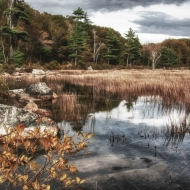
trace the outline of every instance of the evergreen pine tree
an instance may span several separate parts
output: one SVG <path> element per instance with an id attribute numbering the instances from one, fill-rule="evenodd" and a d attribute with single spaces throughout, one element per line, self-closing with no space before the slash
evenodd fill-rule
<path id="1" fill-rule="evenodd" d="M 89 26 L 89 20 L 87 14 L 79 7 L 78 9 L 73 12 L 73 17 L 75 20 L 75 24 L 73 32 L 71 33 L 69 38 L 68 41 L 68 47 L 71 53 L 69 56 L 70 58 L 74 60 L 75 65 L 77 65 L 77 63 L 84 64 L 84 58 L 85 50 L 87 46 L 88 40 L 89 39 L 88 37 L 87 30 Z"/>
<path id="2" fill-rule="evenodd" d="M 138 36 L 135 36 L 135 32 L 130 28 L 127 34 L 125 34 L 126 40 L 124 53 L 126 60 L 126 62 L 127 66 L 136 60 L 140 57 L 141 46 Z"/>
<path id="3" fill-rule="evenodd" d="M 11 58 L 11 63 L 18 67 L 19 67 L 23 64 L 24 60 L 24 56 L 23 51 L 22 53 L 19 49 L 15 49 L 17 50 L 14 50 L 12 55 Z"/>
<path id="4" fill-rule="evenodd" d="M 169 48 L 163 46 L 160 51 L 161 55 L 161 62 L 162 66 L 167 66 L 165 67 L 169 66 L 173 66 L 173 65 L 178 63 L 178 58 L 177 54 L 173 49 Z"/>
<path id="5" fill-rule="evenodd" d="M 104 53 L 104 57 L 108 62 L 108 64 L 112 63 L 113 64 L 118 63 L 119 47 L 119 42 L 112 29 L 110 29 L 109 28 L 108 33 L 105 39 L 106 48 L 106 52 Z"/>
<path id="6" fill-rule="evenodd" d="M 1 27 L 0 30 L 1 35 L 6 42 L 9 46 L 9 53 L 7 53 L 8 55 L 9 60 L 10 60 L 13 54 L 14 49 L 18 48 L 19 40 L 26 42 L 27 41 L 28 33 L 25 31 L 20 30 L 18 29 L 20 24 L 23 25 L 23 23 L 28 24 L 29 22 L 29 18 L 28 14 L 24 11 L 23 1 L 11 0 L 9 0 L 8 7 L 4 12 L 5 17 L 6 15 L 7 20 L 7 24 Z"/>

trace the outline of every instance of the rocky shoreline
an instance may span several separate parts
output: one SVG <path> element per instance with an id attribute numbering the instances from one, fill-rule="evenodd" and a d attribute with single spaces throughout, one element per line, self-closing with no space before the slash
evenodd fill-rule
<path id="1" fill-rule="evenodd" d="M 45 82 L 39 82 L 35 83 L 31 83 L 24 89 L 18 89 L 8 90 L 8 97 L 15 105 L 10 105 L 0 104 L 0 136 L 2 137 L 8 135 L 12 132 L 14 128 L 21 124 L 25 127 L 21 135 L 25 138 L 33 138 L 31 134 L 27 131 L 33 131 L 37 126 L 40 130 L 40 138 L 42 138 L 49 136 L 47 135 L 56 136 L 59 130 L 57 124 L 50 118 L 52 115 L 50 111 L 43 109 L 39 109 L 37 104 L 34 102 L 43 101 L 57 99 L 58 97 L 47 85 Z M 22 102 L 24 106 L 21 108 L 16 105 Z"/>

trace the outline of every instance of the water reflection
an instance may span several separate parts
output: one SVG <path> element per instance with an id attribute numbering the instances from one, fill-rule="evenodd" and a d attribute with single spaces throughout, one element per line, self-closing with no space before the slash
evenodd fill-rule
<path id="1" fill-rule="evenodd" d="M 168 110 L 166 106 L 162 106 L 162 99 L 158 97 L 140 97 L 133 101 L 131 100 L 115 101 L 112 105 L 112 109 L 108 106 L 111 109 L 95 110 L 91 107 L 90 111 L 86 110 L 86 116 L 79 123 L 64 120 L 58 123 L 60 127 L 72 135 L 78 129 L 88 133 L 95 133 L 95 137 L 90 140 L 90 145 L 87 149 L 92 152 L 90 158 L 83 158 L 85 163 L 95 171 L 90 174 L 85 166 L 79 166 L 82 172 L 79 174 L 83 177 L 92 181 L 92 179 L 100 180 L 103 172 L 104 174 L 116 176 L 111 172 L 116 171 L 123 175 L 130 169 L 139 172 L 138 179 L 136 183 L 139 186 L 145 177 L 140 173 L 140 168 L 148 168 L 144 175 L 152 175 L 147 173 L 150 169 L 162 176 L 157 180 L 160 180 L 159 188 L 168 189 L 180 189 L 179 186 L 183 187 L 182 182 L 190 187 L 188 180 L 189 176 L 188 170 L 184 168 L 190 168 L 189 160 L 190 156 L 190 149 L 189 145 L 190 141 L 189 124 L 189 117 L 183 109 L 177 110 L 176 107 L 172 107 Z M 121 181 L 120 186 L 124 188 L 127 179 Z M 81 159 L 72 160 L 76 164 L 81 164 Z M 99 165 L 99 169 L 95 168 L 92 160 Z M 134 165 L 130 166 L 131 159 L 135 161 L 136 166 Z M 153 181 L 150 180 L 149 188 L 154 188 L 152 185 Z M 109 162 L 110 158 L 114 158 L 116 160 Z M 147 189 L 146 184 L 144 187 L 138 189 Z M 131 189 L 136 189 L 135 187 L 131 187 Z M 131 179 L 133 183 L 134 178 Z M 96 178 L 98 175 L 100 178 Z"/>
<path id="2" fill-rule="evenodd" d="M 134 134 L 138 136 L 138 138 L 146 140 L 162 140 L 164 146 L 176 146 L 182 143 L 184 139 L 189 133 L 189 118 L 184 110 L 177 110 L 174 108 L 167 109 L 162 107 L 160 98 L 146 97 L 141 97 L 136 100 L 135 97 L 132 102 L 131 99 L 127 100 L 120 101 L 110 101 L 110 105 L 103 109 L 99 110 L 95 110 L 95 107 L 90 104 L 80 101 L 80 98 L 73 103 L 73 101 L 66 101 L 62 98 L 58 101 L 56 105 L 53 105 L 53 110 L 62 122 L 58 122 L 59 126 L 65 130 L 65 123 L 74 131 L 82 131 L 99 134 L 108 134 L 110 142 L 120 141 L 121 138 L 124 137 L 126 132 L 129 134 L 130 125 L 135 125 L 139 126 L 135 128 L 136 132 L 133 130 L 132 139 Z M 92 104 L 94 105 L 99 104 L 97 102 Z M 105 128 L 108 124 L 110 123 L 109 127 Z M 126 127 L 119 127 L 123 125 Z M 120 134 L 120 137 L 116 136 Z"/>
<path id="3" fill-rule="evenodd" d="M 84 184 L 84 189 L 142 189 L 182 189 L 185 187 L 190 187 L 189 177 L 190 162 L 189 164 L 190 150 L 189 116 L 185 107 L 174 104 L 170 105 L 163 101 L 161 97 L 157 96 L 147 97 L 139 97 L 135 95 L 122 97 L 118 94 L 107 93 L 103 91 L 96 93 L 96 89 L 92 87 L 81 87 L 64 83 L 64 85 L 60 84 L 58 93 L 60 98 L 56 101 L 52 103 L 40 103 L 39 108 L 49 108 L 52 112 L 52 117 L 58 124 L 61 129 L 71 137 L 77 131 L 83 131 L 87 133 L 94 133 L 95 135 L 90 141 L 86 152 L 70 157 L 70 162 L 78 168 L 80 177 L 88 180 L 88 184 Z"/>

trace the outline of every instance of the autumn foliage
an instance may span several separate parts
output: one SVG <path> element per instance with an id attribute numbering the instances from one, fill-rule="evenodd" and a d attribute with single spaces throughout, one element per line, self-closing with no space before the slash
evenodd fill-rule
<path id="1" fill-rule="evenodd" d="M 85 149 L 88 145 L 88 139 L 94 135 L 92 134 L 86 134 L 79 131 L 76 135 L 69 137 L 66 133 L 61 137 L 57 137 L 49 136 L 46 138 L 39 138 L 39 129 L 37 126 L 33 131 L 29 131 L 35 138 L 30 139 L 26 139 L 19 135 L 24 129 L 23 125 L 18 125 L 13 132 L 6 136 L 1 138 L 2 143 L 0 150 L 0 181 L 1 187 L 8 189 L 18 189 L 22 188 L 24 190 L 32 189 L 41 190 L 49 190 L 51 187 L 51 181 L 54 180 L 58 181 L 63 188 L 70 186 L 74 184 L 81 184 L 86 182 L 78 177 L 71 178 L 70 174 L 74 174 L 79 170 L 73 165 L 68 163 L 69 156 L 76 155 L 80 151 Z"/>

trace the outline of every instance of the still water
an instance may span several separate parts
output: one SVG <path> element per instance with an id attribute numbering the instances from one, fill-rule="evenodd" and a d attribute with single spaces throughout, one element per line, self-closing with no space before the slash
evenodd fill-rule
<path id="1" fill-rule="evenodd" d="M 138 189 L 142 190 L 147 189 L 190 189 L 190 135 L 188 130 L 189 122 L 188 116 L 182 108 L 179 112 L 175 107 L 168 109 L 162 107 L 160 97 L 153 98 L 147 97 L 139 97 L 133 102 L 129 102 L 125 100 L 119 102 L 118 104 L 107 111 L 95 111 L 87 113 L 86 119 L 76 122 L 63 120 L 57 123 L 62 130 L 69 135 L 73 135 L 78 129 L 87 133 L 93 133 L 96 135 L 89 140 L 89 147 L 80 155 L 71 157 L 70 162 L 76 166 L 79 171 L 76 175 L 88 181 L 82 187 L 86 189 L 121 189 L 125 190 Z"/>

